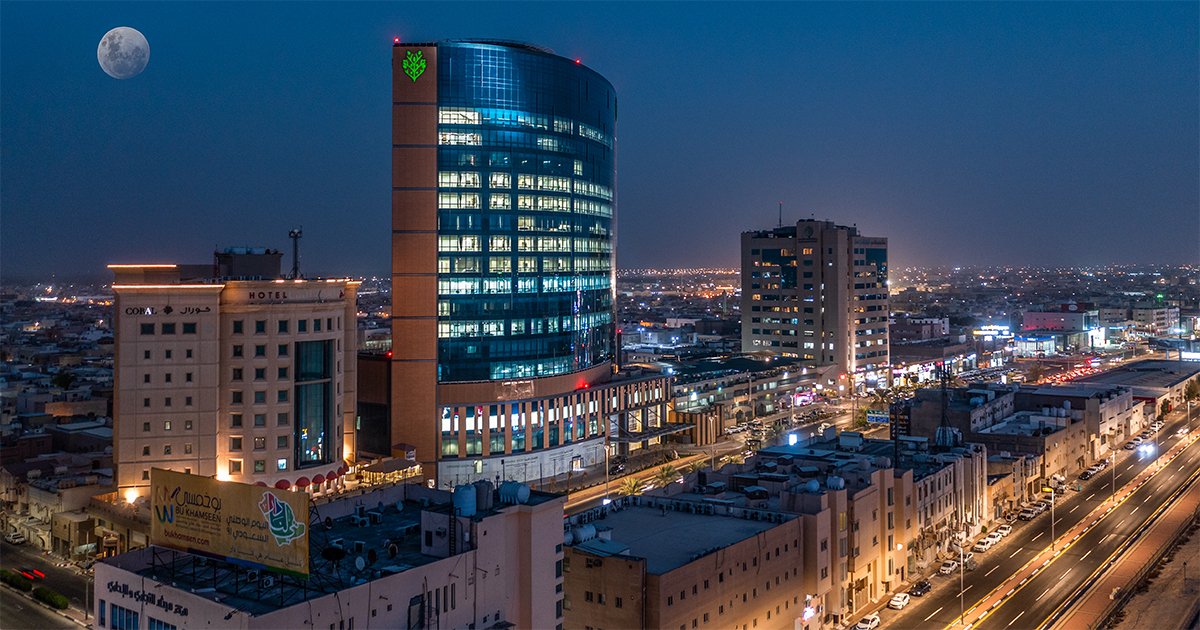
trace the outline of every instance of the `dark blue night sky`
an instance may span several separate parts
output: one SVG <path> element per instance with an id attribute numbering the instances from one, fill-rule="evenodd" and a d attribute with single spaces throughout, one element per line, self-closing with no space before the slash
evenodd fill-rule
<path id="1" fill-rule="evenodd" d="M 665 4 L 213 3 L 0 3 L 0 269 L 6 277 L 102 272 L 108 262 L 206 262 L 217 244 L 288 248 L 287 229 L 304 224 L 302 269 L 313 275 L 385 275 L 389 267 L 391 42 L 486 36 L 536 42 L 598 70 L 618 89 L 619 267 L 735 266 L 741 230 L 773 227 L 782 200 L 785 221 L 809 216 L 856 224 L 869 236 L 889 236 L 894 266 L 950 264 L 1059 265 L 1197 262 L 1200 243 L 1200 4 L 1193 2 Z M 99 38 L 117 25 L 137 28 L 152 48 L 147 70 L 130 80 L 112 79 L 96 63 Z"/>

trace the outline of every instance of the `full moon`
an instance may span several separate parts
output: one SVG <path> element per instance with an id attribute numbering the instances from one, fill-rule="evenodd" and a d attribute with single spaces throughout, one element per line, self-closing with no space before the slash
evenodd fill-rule
<path id="1" fill-rule="evenodd" d="M 150 53 L 148 43 L 144 36 L 138 30 L 128 27 L 117 27 L 106 33 L 99 44 L 97 53 L 99 64 L 108 75 L 118 79 L 125 79 L 133 77 L 141 73 L 147 65 Z"/>

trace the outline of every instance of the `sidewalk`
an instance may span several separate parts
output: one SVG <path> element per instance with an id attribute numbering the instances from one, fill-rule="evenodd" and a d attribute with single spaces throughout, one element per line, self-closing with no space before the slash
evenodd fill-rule
<path id="1" fill-rule="evenodd" d="M 1150 628 L 1184 628 L 1195 614 L 1200 602 L 1200 534 L 1192 532 L 1188 541 L 1173 551 L 1168 557 L 1173 559 L 1162 566 L 1158 577 L 1152 580 L 1147 591 L 1136 594 L 1114 614 L 1114 618 L 1121 617 L 1120 621 L 1114 624 L 1111 619 L 1108 627 L 1114 630 L 1138 630 Z M 1173 602 L 1170 606 L 1162 605 L 1164 601 Z"/>

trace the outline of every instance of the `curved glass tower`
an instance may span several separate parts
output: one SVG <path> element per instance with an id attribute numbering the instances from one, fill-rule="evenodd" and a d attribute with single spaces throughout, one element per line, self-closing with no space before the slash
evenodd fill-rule
<path id="1" fill-rule="evenodd" d="M 450 41 L 437 43 L 437 294 L 438 380 L 443 382 L 536 378 L 570 373 L 610 361 L 613 354 L 613 241 L 616 97 L 612 86 L 603 77 L 577 63 L 531 45 L 482 41 Z"/>

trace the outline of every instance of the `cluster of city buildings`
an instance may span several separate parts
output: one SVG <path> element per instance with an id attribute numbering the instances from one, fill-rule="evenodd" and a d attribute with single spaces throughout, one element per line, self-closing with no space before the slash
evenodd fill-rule
<path id="1" fill-rule="evenodd" d="M 615 253 L 617 95 L 610 82 L 586 66 L 535 45 L 496 39 L 396 44 L 393 50 L 392 263 L 390 279 L 315 278 L 284 270 L 279 250 L 228 247 L 201 265 L 166 261 L 110 265 L 109 292 L 66 305 L 37 294 L 5 296 L 0 379 L 0 525 L 45 550 L 69 559 L 102 557 L 95 570 L 95 627 L 111 629 L 238 625 L 246 628 L 383 626 L 415 628 L 830 628 L 840 625 L 1051 485 L 1103 458 L 1185 397 L 1200 364 L 1166 359 L 1132 363 L 1059 387 L 1001 381 L 956 387 L 946 380 L 1013 368 L 1014 361 L 1116 347 L 1140 338 L 1192 334 L 1197 314 L 1150 292 L 1130 273 L 1116 302 L 1031 282 L 1023 271 L 965 280 L 957 270 L 936 277 L 888 268 L 888 239 L 817 218 L 741 234 L 741 270 L 688 272 L 697 285 L 640 271 L 618 292 Z M 789 425 L 803 404 L 902 389 L 913 394 L 880 410 L 893 429 L 889 440 L 827 428 L 811 438 L 760 449 L 742 462 L 693 470 L 674 483 L 567 516 L 557 484 L 595 485 L 619 462 L 673 448 L 712 447 L 737 426 L 760 419 Z M 305 546 L 305 566 L 280 573 L 271 562 L 236 561 L 239 552 L 206 553 L 163 531 L 221 500 L 221 488 L 250 488 L 264 499 L 226 518 L 265 529 L 256 543 Z M 164 471 L 217 481 L 212 497 L 179 501 L 154 479 Z M 302 497 L 307 514 L 293 514 L 280 497 Z"/>

